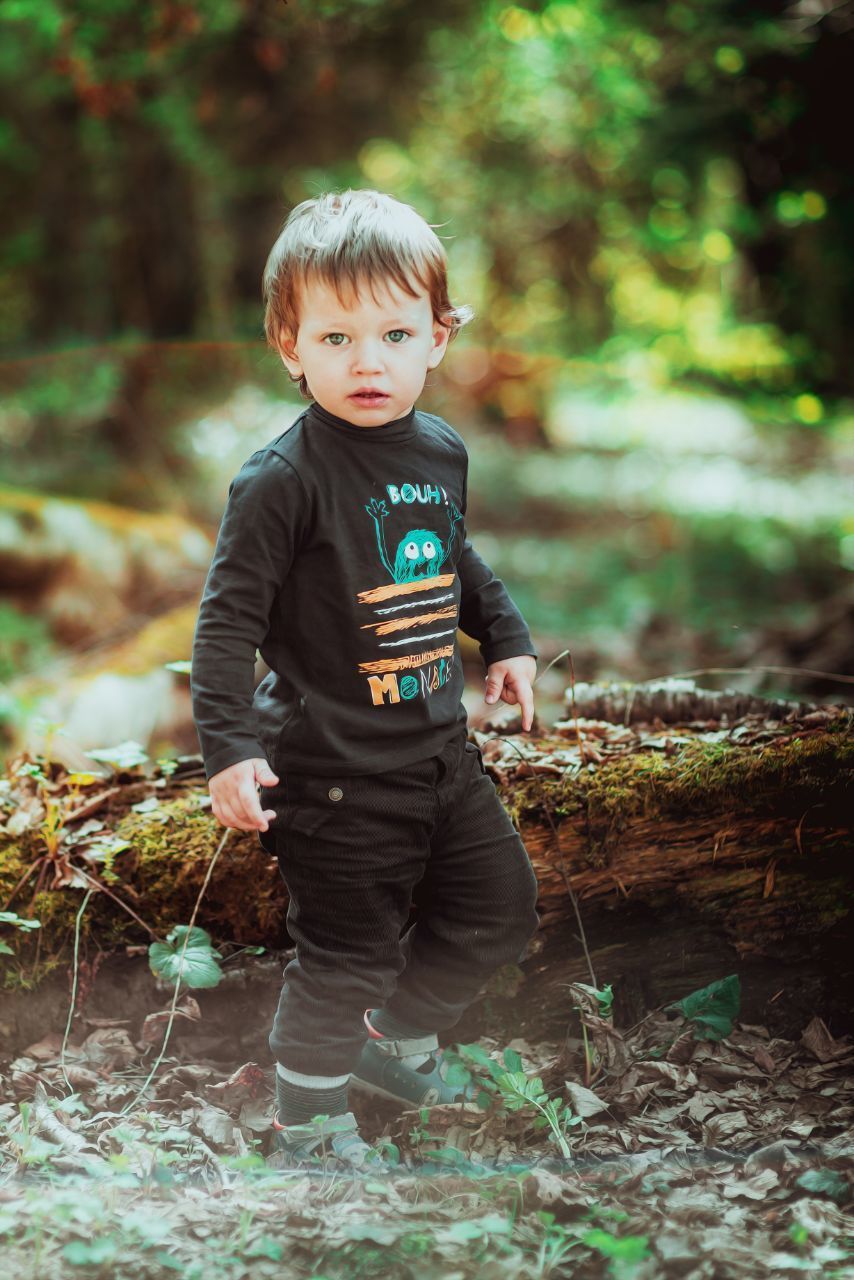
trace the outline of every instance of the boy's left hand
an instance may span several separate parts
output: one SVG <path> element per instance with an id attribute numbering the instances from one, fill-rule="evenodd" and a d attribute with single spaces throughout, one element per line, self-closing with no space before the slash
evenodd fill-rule
<path id="1" fill-rule="evenodd" d="M 486 703 L 495 703 L 499 698 L 511 705 L 520 704 L 522 717 L 522 729 L 529 732 L 533 722 L 534 702 L 532 685 L 536 674 L 537 660 L 531 655 L 523 655 L 491 663 L 487 669 L 485 699 Z"/>

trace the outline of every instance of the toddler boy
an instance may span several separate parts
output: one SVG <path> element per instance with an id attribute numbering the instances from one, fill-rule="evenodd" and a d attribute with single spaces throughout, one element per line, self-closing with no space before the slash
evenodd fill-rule
<path id="1" fill-rule="evenodd" d="M 262 847 L 275 857 L 289 893 L 288 928 L 295 945 L 268 1043 L 277 1064 L 277 1143 L 283 1162 L 309 1167 L 325 1149 L 340 1168 L 362 1166 L 374 1159 L 348 1108 L 348 1082 L 413 1107 L 472 1095 L 448 1082 L 436 1032 L 452 1027 L 496 967 L 519 959 L 538 925 L 536 880 L 525 849 L 468 734 L 457 627 L 478 640 L 487 669 L 486 700 L 519 704 L 525 731 L 532 726 L 536 655 L 528 629 L 507 592 L 465 536 L 468 455 L 462 438 L 443 419 L 414 409 L 429 372 L 440 364 L 449 341 L 473 313 L 448 299 L 446 251 L 432 229 L 414 209 L 374 190 L 347 191 L 306 200 L 292 211 L 268 258 L 264 276 L 266 337 L 310 404 L 288 430 L 250 456 L 232 481 L 196 624 L 192 658 L 193 710 L 215 815 L 227 828 L 258 831 Z M 256 649 L 271 670 L 254 691 Z M 414 899 L 418 919 L 401 938 Z"/>

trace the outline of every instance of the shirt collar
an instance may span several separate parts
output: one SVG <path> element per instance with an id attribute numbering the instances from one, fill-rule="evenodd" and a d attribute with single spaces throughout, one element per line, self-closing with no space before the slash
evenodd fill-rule
<path id="1" fill-rule="evenodd" d="M 325 429 L 331 429 L 343 436 L 349 436 L 365 443 L 398 442 L 413 438 L 417 433 L 414 405 L 406 415 L 380 426 L 370 427 L 363 427 L 353 423 L 328 411 L 316 401 L 313 401 L 307 411 L 308 419 Z"/>

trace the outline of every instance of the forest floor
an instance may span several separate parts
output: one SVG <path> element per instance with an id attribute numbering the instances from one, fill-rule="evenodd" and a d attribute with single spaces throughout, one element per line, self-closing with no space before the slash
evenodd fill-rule
<path id="1" fill-rule="evenodd" d="M 77 1046 L 53 1030 L 13 1061 L 0 1061 L 0 1220 L 5 1274 L 23 1280 L 86 1277 L 146 1280 L 179 1272 L 188 1279 L 386 1277 L 427 1280 L 537 1280 L 541 1277 L 714 1277 L 854 1276 L 854 1130 L 854 1049 L 814 1017 L 797 1043 L 736 1022 L 726 1035 L 703 1039 L 703 1021 L 657 1010 L 625 1033 L 591 1016 L 587 1041 L 500 1046 L 489 1040 L 450 1050 L 451 1061 L 467 1062 L 483 1081 L 485 1108 L 472 1104 L 406 1111 L 351 1091 L 351 1104 L 366 1138 L 397 1164 L 388 1176 L 289 1172 L 271 1168 L 272 1073 L 252 1061 L 228 1073 L 183 1051 L 164 1058 L 148 1085 L 151 1037 L 135 1044 L 120 1025 L 99 1025 Z"/>
<path id="2" fill-rule="evenodd" d="M 34 989 L 15 992 L 40 1034 L 13 1058 L 0 1055 L 0 1243 L 3 1275 L 19 1280 L 160 1280 L 177 1272 L 189 1280 L 350 1280 L 540 1280 L 547 1277 L 715 1280 L 755 1280 L 802 1275 L 854 1279 L 854 1043 L 833 1035 L 818 1015 L 781 1018 L 785 984 L 767 1002 L 768 1026 L 740 1018 L 740 980 L 733 974 L 624 1028 L 615 1027 L 612 989 L 558 981 L 561 1007 L 570 1010 L 559 1043 L 529 1036 L 502 1044 L 486 1036 L 445 1050 L 453 1071 L 471 1070 L 482 1083 L 481 1103 L 405 1110 L 351 1090 L 350 1103 L 365 1137 L 395 1165 L 389 1175 L 286 1171 L 273 1167 L 273 1071 L 254 1045 L 266 1043 L 266 1032 L 239 1037 L 241 1017 L 256 1007 L 237 985 L 224 987 L 228 1022 L 222 1030 L 162 969 L 156 991 L 173 991 L 171 1009 L 151 1001 L 152 946 L 129 945 L 149 981 L 144 990 L 127 966 L 110 974 L 110 1017 L 62 1013 L 77 1006 L 70 965 L 57 968 L 61 999 L 51 1004 Z M 158 808 L 150 780 L 121 783 L 122 800 Z M 524 1030 L 530 1003 L 521 995 L 508 1024 Z M 71 875 L 70 847 L 56 841 L 54 863 Z M 11 809 L 40 827 L 45 814 L 19 801 Z M 226 1058 L 232 1044 L 248 1042 L 242 1057 Z M 177 963 L 177 946 L 153 944 Z M 78 966 L 75 949 L 74 982 L 93 979 Z M 790 1039 L 777 1033 L 782 1023 L 801 1030 Z M 830 986 L 845 986 L 842 969 L 834 970 Z M 62 788 L 49 777 L 54 804 Z M 36 790 L 46 780 L 24 774 Z"/>

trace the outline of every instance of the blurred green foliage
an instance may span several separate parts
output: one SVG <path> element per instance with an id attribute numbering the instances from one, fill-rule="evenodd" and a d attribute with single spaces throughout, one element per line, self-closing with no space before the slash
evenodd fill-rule
<path id="1" fill-rule="evenodd" d="M 481 550 L 508 583 L 535 630 L 588 639 L 601 667 L 647 674 L 736 648 L 739 662 L 761 651 L 761 629 L 796 630 L 843 590 L 854 556 L 854 527 L 839 507 L 843 439 L 850 438 L 851 354 L 854 323 L 854 182 L 848 153 L 847 96 L 854 31 L 842 5 L 764 0 L 432 0 L 156 0 L 141 6 L 126 0 L 4 0 L 0 6 L 0 337 L 6 344 L 0 436 L 7 482 L 214 519 L 222 496 L 201 491 L 202 466 L 244 446 L 254 431 L 279 431 L 286 377 L 262 342 L 261 274 L 269 247 L 292 206 L 327 189 L 375 186 L 415 205 L 436 228 L 450 252 L 452 298 L 476 309 L 427 404 L 465 427 L 479 477 L 471 495 Z M 664 416 L 602 443 L 603 405 L 653 389 L 664 399 L 672 386 L 686 387 L 685 434 L 721 434 L 717 459 L 729 459 L 725 416 L 695 425 L 706 397 L 745 406 L 731 474 L 693 446 L 680 471 L 663 445 Z M 38 665 L 45 640 L 26 615 L 9 612 L 0 621 L 0 666 Z M 689 509 L 672 477 L 702 477 L 709 502 Z M 270 393 L 270 413 L 232 394 L 237 387 Z M 649 483 L 620 491 L 620 456 Z M 821 664 L 841 671 L 842 632 L 821 654 Z"/>
<path id="2" fill-rule="evenodd" d="M 288 207 L 328 187 L 375 185 L 417 205 L 447 239 L 455 294 L 478 308 L 472 342 L 595 359 L 619 371 L 638 356 L 660 381 L 688 376 L 733 389 L 787 393 L 798 421 L 821 422 L 827 397 L 848 393 L 852 319 L 851 174 L 843 149 L 845 61 L 853 40 L 835 6 L 791 6 L 730 0 L 682 0 L 678 3 L 554 0 L 549 3 L 441 0 L 427 7 L 403 0 L 161 0 L 141 7 L 126 0 L 7 0 L 0 9 L 1 170 L 4 178 L 0 331 L 18 353 L 85 340 L 260 337 L 259 279 L 266 251 Z M 5 366 L 12 387 L 76 402 L 75 376 L 51 389 L 24 361 Z M 100 354 L 81 361 L 87 376 L 109 381 Z"/>
<path id="3" fill-rule="evenodd" d="M 56 649 L 47 620 L 33 613 L 25 613 L 7 601 L 0 601 L 0 686 L 10 681 L 17 672 L 24 668 L 34 668 L 40 663 L 56 659 Z M 6 707 L 6 690 L 0 696 L 0 723 L 4 718 Z"/>

